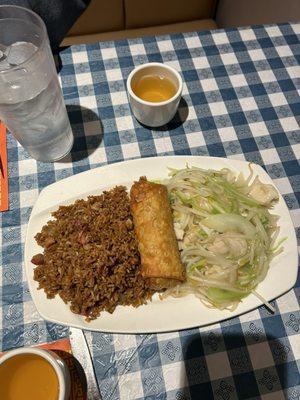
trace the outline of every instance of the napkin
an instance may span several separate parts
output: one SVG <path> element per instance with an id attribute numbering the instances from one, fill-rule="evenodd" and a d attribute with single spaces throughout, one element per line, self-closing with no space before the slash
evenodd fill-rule
<path id="1" fill-rule="evenodd" d="M 3 125 L 0 120 L 0 211 L 7 211 L 9 207 L 8 202 L 8 188 L 7 159 L 6 136 L 6 129 L 4 125 Z"/>

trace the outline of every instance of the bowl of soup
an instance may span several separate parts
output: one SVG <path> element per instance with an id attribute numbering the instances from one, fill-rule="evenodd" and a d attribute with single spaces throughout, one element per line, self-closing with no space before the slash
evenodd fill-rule
<path id="1" fill-rule="evenodd" d="M 64 362 L 56 353 L 37 348 L 22 348 L 9 351 L 0 358 L 0 399 L 11 400 L 68 400 L 70 392 L 70 377 L 69 372 Z"/>

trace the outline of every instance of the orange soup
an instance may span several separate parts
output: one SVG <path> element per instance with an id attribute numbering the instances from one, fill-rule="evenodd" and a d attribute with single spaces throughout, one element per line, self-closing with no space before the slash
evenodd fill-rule
<path id="1" fill-rule="evenodd" d="M 50 363 L 46 360 L 38 355 L 34 354 L 19 354 L 9 359 L 0 365 L 0 399 L 11 400 L 57 400 L 59 395 L 59 383 L 57 375 Z"/>

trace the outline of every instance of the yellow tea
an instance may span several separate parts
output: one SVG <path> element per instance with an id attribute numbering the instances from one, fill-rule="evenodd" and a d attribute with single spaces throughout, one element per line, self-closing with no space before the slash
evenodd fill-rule
<path id="1" fill-rule="evenodd" d="M 48 361 L 41 357 L 35 354 L 19 354 L 9 359 L 0 365 L 0 399 L 11 400 L 57 400 L 59 393 L 59 384 L 57 375 L 54 369 Z"/>
<path id="2" fill-rule="evenodd" d="M 151 102 L 162 102 L 170 99 L 175 95 L 177 90 L 175 86 L 171 80 L 166 77 L 158 75 L 145 75 L 132 84 L 132 89 L 136 96 L 143 100 Z"/>

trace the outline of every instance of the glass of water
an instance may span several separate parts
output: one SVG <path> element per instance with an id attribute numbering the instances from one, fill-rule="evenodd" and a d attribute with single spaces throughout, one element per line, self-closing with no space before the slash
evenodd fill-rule
<path id="1" fill-rule="evenodd" d="M 28 152 L 36 160 L 53 162 L 62 158 L 70 152 L 73 144 L 73 136 L 65 105 L 63 99 L 45 25 L 39 16 L 33 12 L 24 8 L 16 6 L 0 6 L 0 118 L 18 141 Z"/>

